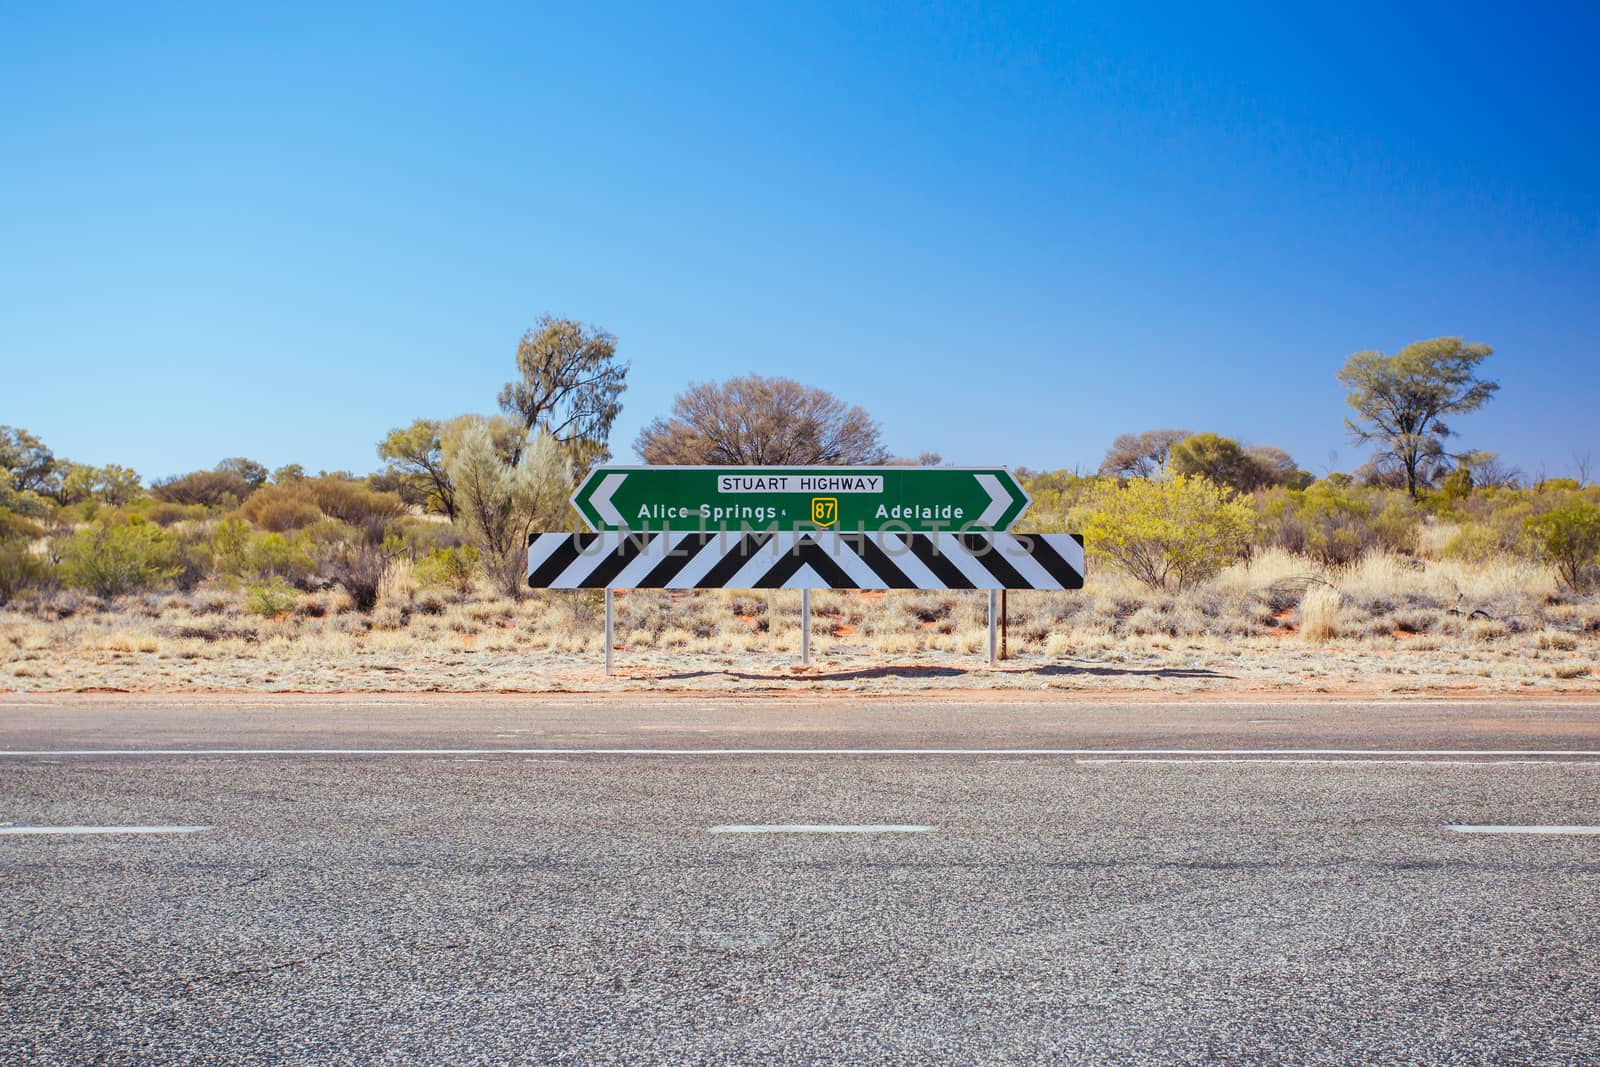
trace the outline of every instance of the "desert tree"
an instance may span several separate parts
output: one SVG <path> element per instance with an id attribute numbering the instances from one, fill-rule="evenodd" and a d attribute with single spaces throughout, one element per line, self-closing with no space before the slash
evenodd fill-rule
<path id="1" fill-rule="evenodd" d="M 1245 447 L 1234 439 L 1209 432 L 1190 435 L 1172 446 L 1166 467 L 1169 473 L 1207 478 L 1216 484 L 1244 493 L 1279 485 L 1300 488 L 1309 480 L 1309 474 L 1298 469 L 1292 457 L 1282 448 L 1260 445 Z"/>
<path id="2" fill-rule="evenodd" d="M 1356 468 L 1349 476 L 1352 483 L 1361 487 L 1402 490 L 1406 488 L 1406 473 L 1397 458 L 1385 452 L 1369 459 Z M 1424 456 L 1418 468 L 1417 479 L 1419 485 L 1432 485 L 1448 468 L 1448 458 L 1441 456 Z"/>
<path id="3" fill-rule="evenodd" d="M 125 505 L 139 495 L 142 483 L 139 474 L 130 468 L 112 464 L 102 467 L 67 462 L 60 465 L 61 476 L 57 485 L 51 489 L 51 494 L 58 503 L 65 505 L 91 500 L 115 506 Z"/>
<path id="4" fill-rule="evenodd" d="M 1294 489 L 1303 489 L 1315 480 L 1315 476 L 1305 469 L 1300 468 L 1290 453 L 1279 447 L 1268 445 L 1251 445 L 1245 448 L 1246 459 L 1253 468 L 1257 479 L 1257 487 L 1283 486 Z"/>
<path id="5" fill-rule="evenodd" d="M 1458 456 L 1459 468 L 1468 472 L 1471 486 L 1475 488 L 1519 488 L 1525 483 L 1525 475 L 1520 468 L 1503 463 L 1496 452 L 1484 450 L 1473 450 Z"/>
<path id="6" fill-rule="evenodd" d="M 1136 434 L 1128 433 L 1119 435 L 1108 450 L 1099 468 L 1099 473 L 1104 476 L 1124 478 L 1148 478 L 1157 476 L 1164 471 L 1173 446 L 1191 435 L 1190 431 L 1181 429 L 1156 429 Z"/>
<path id="7" fill-rule="evenodd" d="M 430 419 L 418 419 L 408 426 L 392 429 L 378 446 L 379 457 L 387 461 L 388 471 L 396 476 L 401 485 L 402 495 L 442 512 L 453 522 L 456 517 L 454 490 L 447 471 L 441 438 L 441 422 Z"/>
<path id="8" fill-rule="evenodd" d="M 253 491 L 268 483 L 270 475 L 269 469 L 265 465 L 246 457 L 232 457 L 220 461 L 215 469 L 219 471 L 236 473 L 244 480 L 249 489 Z"/>
<path id="9" fill-rule="evenodd" d="M 670 418 L 658 418 L 642 430 L 634 446 L 643 461 L 653 464 L 802 465 L 867 465 L 884 463 L 887 458 L 877 423 L 864 411 L 827 391 L 784 378 L 751 375 L 722 382 L 692 385 L 675 399 Z"/>
<path id="10" fill-rule="evenodd" d="M 505 437 L 497 441 L 491 419 L 460 419 L 445 443 L 447 470 L 454 489 L 459 519 L 480 552 L 486 572 L 506 594 L 520 596 L 525 584 L 524 562 L 528 534 L 537 530 L 557 530 L 567 528 L 570 510 L 568 501 L 574 489 L 574 468 L 567 450 L 549 432 L 540 432 L 523 444 L 520 435 L 515 438 L 521 453 L 513 459 L 505 453 Z"/>
<path id="11" fill-rule="evenodd" d="M 159 479 L 151 483 L 151 493 L 157 499 L 169 503 L 212 506 L 236 505 L 248 497 L 251 490 L 244 478 L 235 471 L 229 470 L 194 471 L 185 475 Z"/>
<path id="12" fill-rule="evenodd" d="M 1388 459 L 1403 477 L 1405 488 L 1414 498 L 1431 475 L 1450 466 L 1443 442 L 1455 433 L 1444 421 L 1447 417 L 1477 410 L 1498 390 L 1498 383 L 1477 377 L 1478 368 L 1494 351 L 1488 344 L 1466 343 L 1459 337 L 1442 337 L 1410 344 L 1391 357 L 1373 349 L 1350 355 L 1337 377 L 1348 389 L 1346 400 L 1357 416 L 1345 423 L 1355 443 L 1378 445 L 1380 466 Z"/>
<path id="13" fill-rule="evenodd" d="M 1168 473 L 1190 477 L 1205 477 L 1217 485 L 1237 490 L 1253 489 L 1254 473 L 1243 448 L 1237 440 L 1211 432 L 1202 432 L 1187 437 L 1172 446 L 1166 465 Z"/>
<path id="14" fill-rule="evenodd" d="M 545 433 L 581 463 L 605 458 L 610 429 L 621 409 L 620 395 L 624 392 L 629 364 L 617 360 L 617 338 L 604 329 L 546 315 L 522 336 L 515 355 L 519 378 L 505 385 L 498 396 L 502 412 L 519 423 L 523 435 L 511 460 L 515 466 L 528 442 Z"/>
<path id="15" fill-rule="evenodd" d="M 50 449 L 36 436 L 25 429 L 0 425 L 0 470 L 10 479 L 10 487 L 18 492 L 42 492 L 48 488 L 51 480 L 61 464 Z"/>

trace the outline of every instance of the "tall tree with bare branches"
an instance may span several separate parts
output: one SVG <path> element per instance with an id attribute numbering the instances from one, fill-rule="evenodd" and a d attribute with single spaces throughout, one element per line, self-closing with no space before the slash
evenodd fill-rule
<path id="1" fill-rule="evenodd" d="M 616 359 L 617 338 L 606 330 L 546 314 L 521 339 L 515 356 L 520 378 L 505 385 L 498 398 L 501 409 L 521 424 L 524 442 L 546 432 L 581 463 L 604 457 L 610 429 L 622 406 L 620 401 L 629 365 Z M 524 444 L 519 442 L 511 459 L 513 466 L 520 460 Z"/>
<path id="2" fill-rule="evenodd" d="M 1183 429 L 1156 429 L 1137 434 L 1127 433 L 1117 436 L 1098 469 L 1101 475 L 1125 478 L 1151 478 L 1164 471 L 1170 453 L 1175 445 L 1191 436 L 1191 431 Z"/>
<path id="3" fill-rule="evenodd" d="M 645 462 L 655 464 L 805 465 L 870 465 L 884 462 L 888 456 L 881 442 L 879 427 L 861 407 L 854 406 L 828 392 L 787 379 L 747 376 L 720 383 L 694 384 L 675 399 L 671 418 L 655 420 L 640 433 L 634 448 Z"/>

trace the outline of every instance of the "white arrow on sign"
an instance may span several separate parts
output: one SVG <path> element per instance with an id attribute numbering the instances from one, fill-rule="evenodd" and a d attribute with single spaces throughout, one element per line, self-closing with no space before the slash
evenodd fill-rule
<path id="1" fill-rule="evenodd" d="M 991 502 L 978 518 L 977 525 L 992 527 L 1012 503 L 1012 497 L 1002 486 L 998 478 L 990 474 L 977 474 L 976 481 L 991 496 Z"/>
<path id="2" fill-rule="evenodd" d="M 604 477 L 591 498 L 592 504 L 605 523 L 624 528 L 629 525 L 625 520 L 619 510 L 612 502 L 612 497 L 628 476 L 624 473 L 613 473 Z"/>

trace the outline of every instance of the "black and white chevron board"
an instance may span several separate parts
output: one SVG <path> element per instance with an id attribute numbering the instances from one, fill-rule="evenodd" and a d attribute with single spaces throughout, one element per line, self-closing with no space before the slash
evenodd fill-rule
<path id="1" fill-rule="evenodd" d="M 530 535 L 528 549 L 528 585 L 536 589 L 883 589 L 1070 590 L 1084 587 L 1085 559 L 1082 537 L 1070 534 L 834 532 L 813 530 L 747 532 L 709 531 L 541 533 Z"/>

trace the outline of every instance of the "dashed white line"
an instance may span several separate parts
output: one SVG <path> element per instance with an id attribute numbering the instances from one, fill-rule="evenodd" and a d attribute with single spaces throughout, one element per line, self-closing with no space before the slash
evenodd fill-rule
<path id="1" fill-rule="evenodd" d="M 210 826 L 104 826 L 68 825 L 64 826 L 0 826 L 0 835 L 87 835 L 136 834 L 140 835 L 159 834 L 188 834 L 208 830 Z"/>
<path id="2" fill-rule="evenodd" d="M 783 824 L 757 825 L 734 824 L 711 826 L 707 832 L 716 833 L 770 834 L 809 833 L 842 834 L 895 833 L 924 833 L 934 831 L 937 827 L 930 825 L 894 824 Z"/>
<path id="3" fill-rule="evenodd" d="M 1533 834 L 1556 835 L 1600 835 L 1600 826 L 1568 825 L 1529 825 L 1525 826 L 1499 825 L 1447 824 L 1447 829 L 1460 833 L 1479 834 Z"/>
<path id="4" fill-rule="evenodd" d="M 0 750 L 0 758 L 163 756 L 168 757 L 274 756 L 566 756 L 578 755 L 703 757 L 710 756 L 971 756 L 994 757 L 1029 756 L 1100 757 L 1266 757 L 1280 760 L 1292 757 L 1370 757 L 1382 759 L 1448 757 L 1468 758 L 1511 757 L 1600 759 L 1600 750 L 1479 749 L 1281 749 L 1259 748 L 1222 749 L 1024 748 L 881 748 L 863 747 L 807 748 L 794 747 L 688 748 L 620 747 L 545 748 L 223 748 Z"/>
<path id="5" fill-rule="evenodd" d="M 1121 764 L 1198 765 L 1271 764 L 1300 765 L 1367 765 L 1372 764 L 1428 766 L 1527 766 L 1534 765 L 1557 766 L 1600 766 L 1600 761 L 1592 759 L 1538 759 L 1516 758 L 1492 759 L 1459 759 L 1446 757 L 1427 759 L 1401 757 L 1389 758 L 1367 758 L 1359 757 L 1337 758 L 1241 758 L 1116 757 L 1112 758 L 1075 758 L 1074 763 L 1090 765 Z"/>

